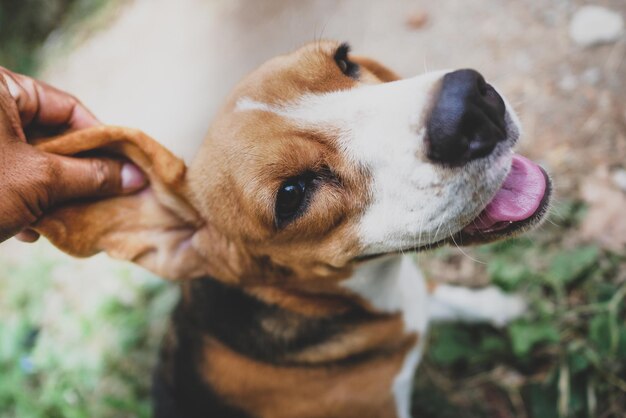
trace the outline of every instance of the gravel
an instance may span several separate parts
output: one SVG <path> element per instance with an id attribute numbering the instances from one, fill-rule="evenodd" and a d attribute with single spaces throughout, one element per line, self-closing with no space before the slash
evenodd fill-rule
<path id="1" fill-rule="evenodd" d="M 603 7 L 590 5 L 581 7 L 573 16 L 569 27 L 569 32 L 570 36 L 575 43 L 585 47 L 605 43 L 609 43 L 614 42 L 620 38 L 624 31 L 624 24 L 622 16 L 618 13 Z"/>

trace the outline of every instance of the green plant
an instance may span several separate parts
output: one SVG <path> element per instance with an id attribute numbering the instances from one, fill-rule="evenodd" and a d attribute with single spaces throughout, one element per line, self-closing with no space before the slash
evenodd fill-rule
<path id="1" fill-rule="evenodd" d="M 528 313 L 501 330 L 484 325 L 442 325 L 434 328 L 424 375 L 418 378 L 418 387 L 434 383 L 443 389 L 451 403 L 462 407 L 466 416 L 578 417 L 621 417 L 626 408 L 626 257 L 601 250 L 595 246 L 573 239 L 580 214 L 585 209 L 576 203 L 570 203 L 558 210 L 566 216 L 552 219 L 553 224 L 529 236 L 490 245 L 475 250 L 476 257 L 488 261 L 486 271 L 492 282 L 505 290 L 523 293 L 530 305 Z M 450 252 L 443 251 L 438 256 L 446 257 Z"/>
<path id="2" fill-rule="evenodd" d="M 105 5 L 109 1 L 103 0 L 0 0 L 0 64 L 17 72 L 32 75 L 36 72 L 40 64 L 40 49 L 47 38 L 58 28 L 72 26 L 75 22 L 93 14 Z"/>
<path id="3" fill-rule="evenodd" d="M 151 371 L 156 360 L 156 354 L 171 308 L 177 297 L 176 288 L 144 273 L 138 273 L 130 267 L 113 265 L 99 274 L 98 281 L 114 280 L 118 289 L 114 294 L 91 292 L 96 297 L 83 303 L 74 298 L 84 296 L 76 287 L 81 286 L 83 277 L 64 277 L 65 259 L 59 261 L 37 253 L 32 262 L 16 265 L 0 263 L 0 348 L 0 418 L 111 417 L 148 417 L 150 409 L 149 391 Z"/>

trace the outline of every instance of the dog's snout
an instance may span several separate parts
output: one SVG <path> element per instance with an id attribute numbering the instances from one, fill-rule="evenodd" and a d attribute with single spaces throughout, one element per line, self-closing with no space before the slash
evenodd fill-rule
<path id="1" fill-rule="evenodd" d="M 441 88 L 436 100 L 427 124 L 428 142 L 428 156 L 431 160 L 448 165 L 458 166 L 466 163 L 471 160 L 484 157 L 490 154 L 498 143 L 506 139 L 505 112 L 505 105 L 503 100 L 493 87 L 487 83 L 481 74 L 471 69 L 463 69 L 446 74 L 443 79 Z"/>

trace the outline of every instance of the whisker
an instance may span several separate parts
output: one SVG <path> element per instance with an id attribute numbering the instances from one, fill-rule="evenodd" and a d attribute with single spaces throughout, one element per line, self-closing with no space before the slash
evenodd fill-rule
<path id="1" fill-rule="evenodd" d="M 418 246 L 420 246 L 416 248 L 421 248 L 422 246 L 422 242 L 423 224 L 425 216 L 421 216 L 423 217 L 420 217 L 419 228 L 419 232 L 417 242 L 418 240 Z M 420 250 L 417 254 L 418 259 L 419 259 L 421 251 Z"/>
<path id="2" fill-rule="evenodd" d="M 487 265 L 487 262 L 482 261 L 472 257 L 464 251 L 463 250 L 457 243 L 450 229 L 449 230 L 449 235 L 456 247 L 461 253 L 462 254 L 469 259 L 477 263 Z"/>
<path id="3" fill-rule="evenodd" d="M 441 226 L 443 226 L 443 218 L 439 223 L 439 224 L 436 230 L 434 236 L 434 240 L 432 241 L 437 241 L 437 239 Z M 430 245 L 429 251 L 432 250 L 435 243 L 436 242 L 431 242 Z"/>

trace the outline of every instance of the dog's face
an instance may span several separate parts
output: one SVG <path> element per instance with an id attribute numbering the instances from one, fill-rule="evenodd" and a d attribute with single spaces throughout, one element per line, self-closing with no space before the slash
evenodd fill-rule
<path id="1" fill-rule="evenodd" d="M 464 231 L 494 197 L 510 171 L 513 154 L 511 150 L 519 135 L 518 122 L 508 106 L 501 114 L 502 137 L 485 139 L 496 144 L 483 158 L 455 155 L 447 162 L 432 156 L 429 138 L 429 121 L 440 98 L 446 72 L 430 73 L 402 80 L 374 61 L 350 56 L 345 45 L 332 42 L 309 44 L 294 53 L 270 60 L 241 83 L 216 121 L 190 172 L 199 209 L 225 235 L 253 257 L 266 257 L 273 264 L 304 275 L 340 271 L 369 256 L 420 248 L 451 239 L 483 241 L 499 236 L 504 229 Z M 534 223 L 541 217 L 537 214 L 530 222 Z M 467 123 L 493 123 L 488 120 Z"/>
<path id="2" fill-rule="evenodd" d="M 519 136 L 519 125 L 513 111 L 481 75 L 471 70 L 434 72 L 403 80 L 374 60 L 350 56 L 347 46 L 333 42 L 316 42 L 266 63 L 240 83 L 215 121 L 188 172 L 184 195 L 200 220 L 194 223 L 193 235 L 182 248 L 193 248 L 209 266 L 209 273 L 245 280 L 266 280 L 266 276 L 296 282 L 346 277 L 355 265 L 365 259 L 389 253 L 416 250 L 452 241 L 461 244 L 491 241 L 540 222 L 548 202 L 549 183 L 542 170 L 529 161 L 513 154 L 512 149 Z"/>
<path id="3" fill-rule="evenodd" d="M 495 196 L 510 171 L 513 157 L 512 148 L 519 136 L 518 124 L 512 111 L 478 74 L 461 74 L 470 80 L 452 81 L 452 87 L 444 85 L 446 72 L 430 73 L 402 80 L 373 60 L 350 56 L 346 45 L 333 42 L 322 42 L 308 45 L 288 55 L 278 57 L 263 65 L 240 84 L 215 122 L 205 143 L 192 165 L 189 176 L 196 200 L 193 205 L 246 257 L 261 259 L 300 278 L 344 271 L 363 258 L 381 254 L 418 249 L 451 239 L 480 241 L 497 238 L 503 232 L 510 233 L 515 227 L 465 230 Z M 438 116 L 441 124 L 465 124 L 460 135 L 496 137 L 468 139 L 488 143 L 476 157 L 464 143 L 443 144 L 437 152 L 451 155 L 434 156 L 432 138 L 437 128 L 428 124 Z M 443 104 L 444 109 L 437 109 L 446 88 L 459 96 L 458 103 Z M 467 97 L 482 88 L 486 90 L 484 109 Z M 544 202 L 533 211 L 528 223 L 537 222 Z"/>

